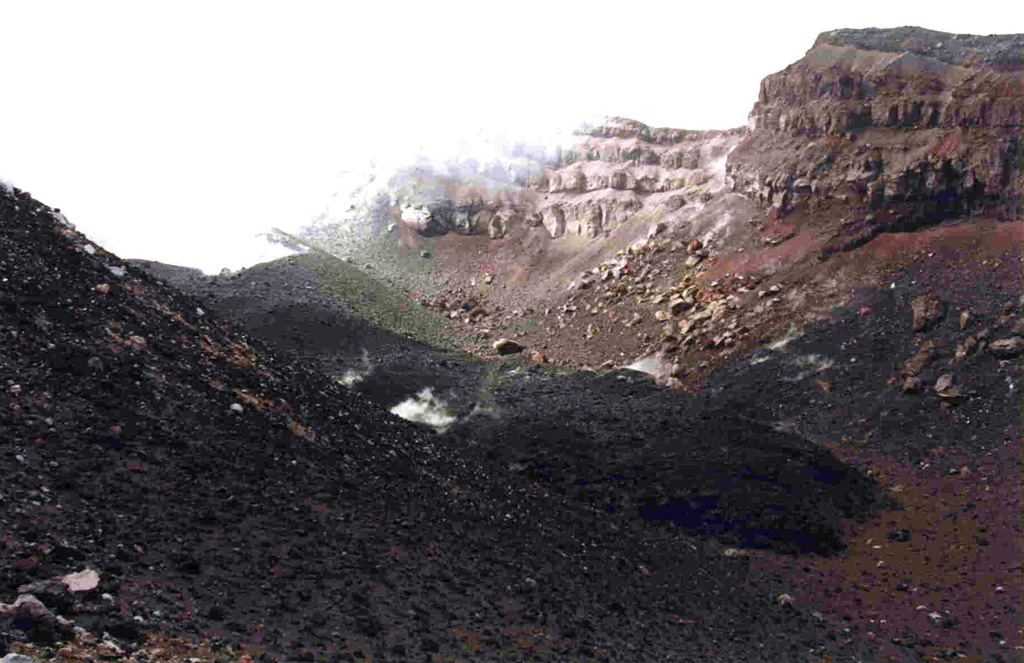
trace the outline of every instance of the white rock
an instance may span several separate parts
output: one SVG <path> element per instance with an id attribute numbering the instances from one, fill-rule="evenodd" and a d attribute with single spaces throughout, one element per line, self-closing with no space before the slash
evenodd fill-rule
<path id="1" fill-rule="evenodd" d="M 89 591 L 95 588 L 100 583 L 100 576 L 98 572 L 92 569 L 85 569 L 75 573 L 67 574 L 61 578 L 61 582 L 65 583 L 70 592 Z"/>
<path id="2" fill-rule="evenodd" d="M 0 663 L 38 663 L 37 659 L 17 653 L 10 653 L 0 659 Z"/>
<path id="3" fill-rule="evenodd" d="M 118 645 L 111 641 L 105 640 L 96 647 L 97 653 L 104 657 L 116 657 L 123 654 L 123 650 Z"/>

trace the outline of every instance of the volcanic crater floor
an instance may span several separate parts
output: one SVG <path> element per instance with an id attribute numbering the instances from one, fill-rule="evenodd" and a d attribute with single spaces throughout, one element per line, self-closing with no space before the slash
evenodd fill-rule
<path id="1" fill-rule="evenodd" d="M 466 354 L 411 341 L 357 317 L 319 287 L 319 274 L 297 258 L 214 279 L 168 269 L 160 280 L 52 221 L 45 208 L 22 194 L 0 192 L 0 353 L 5 374 L 0 422 L 9 443 L 0 462 L 3 601 L 31 592 L 46 610 L 6 608 L 4 630 L 13 647 L 43 659 L 72 656 L 73 625 L 118 644 L 127 661 L 185 657 L 183 639 L 162 648 L 143 644 L 148 633 L 207 642 L 202 656 L 226 660 L 473 661 L 737 661 L 915 660 L 962 655 L 993 662 L 1015 656 L 1020 641 L 1020 364 L 980 352 L 954 370 L 964 396 L 951 408 L 929 391 L 909 396 L 886 381 L 918 345 L 909 325 L 911 297 L 932 287 L 971 298 L 974 323 L 1008 335 L 1007 292 L 908 276 L 894 287 L 855 292 L 858 306 L 838 310 L 779 350 L 754 349 L 711 374 L 687 396 L 631 371 L 574 372 L 515 359 L 485 365 Z M 388 409 L 430 386 L 455 418 L 442 433 L 390 414 Z M 952 310 L 931 333 L 948 344 L 924 376 L 940 370 L 958 333 Z M 1019 286 L 1019 245 L 992 278 Z M 99 572 L 99 585 L 78 590 L 64 578 L 86 568 Z M 348 386 L 338 379 L 348 369 L 362 374 Z M 810 354 L 828 362 L 795 361 Z"/>

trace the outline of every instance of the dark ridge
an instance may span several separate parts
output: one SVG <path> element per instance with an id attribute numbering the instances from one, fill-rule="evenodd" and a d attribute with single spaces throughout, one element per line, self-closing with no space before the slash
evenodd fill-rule
<path id="1" fill-rule="evenodd" d="M 816 40 L 815 46 L 825 43 L 841 46 L 851 46 L 859 49 L 888 52 L 908 52 L 931 57 L 946 63 L 964 66 L 976 66 L 981 65 L 1002 68 L 1021 67 L 1024 63 L 1024 34 L 1007 34 L 983 36 L 940 32 L 917 27 L 906 26 L 894 28 L 840 29 L 821 33 Z"/>

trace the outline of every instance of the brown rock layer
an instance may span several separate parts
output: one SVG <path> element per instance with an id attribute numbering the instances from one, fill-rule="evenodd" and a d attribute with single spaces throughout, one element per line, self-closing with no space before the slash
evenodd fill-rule
<path id="1" fill-rule="evenodd" d="M 940 220 L 984 211 L 1012 219 L 1021 212 L 1021 132 L 1024 103 L 1022 66 L 1024 35 L 969 37 L 909 28 L 892 31 L 835 31 L 822 34 L 803 59 L 762 81 L 758 100 L 749 118 L 750 137 L 729 158 L 728 171 L 735 189 L 754 196 L 779 218 L 802 206 L 813 208 L 834 198 L 854 207 L 854 215 L 840 228 L 841 239 L 826 252 L 854 248 L 883 231 L 911 229 Z"/>

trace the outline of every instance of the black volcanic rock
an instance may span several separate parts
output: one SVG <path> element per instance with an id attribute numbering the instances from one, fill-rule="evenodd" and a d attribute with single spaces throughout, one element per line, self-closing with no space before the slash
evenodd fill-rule
<path id="1" fill-rule="evenodd" d="M 47 209 L 24 194 L 0 192 L 1 352 L 4 379 L 0 425 L 5 433 L 0 521 L 7 553 L 0 561 L 0 591 L 12 601 L 19 587 L 90 567 L 101 573 L 101 585 L 68 609 L 78 625 L 136 640 L 149 630 L 189 636 L 209 635 L 265 648 L 269 657 L 290 657 L 295 647 L 323 654 L 343 642 L 380 660 L 417 660 L 437 654 L 456 655 L 469 643 L 488 656 L 540 661 L 599 655 L 615 661 L 664 660 L 668 654 L 704 660 L 799 660 L 818 645 L 817 625 L 809 615 L 779 611 L 773 599 L 784 590 L 768 579 L 751 589 L 744 558 L 722 556 L 719 538 L 762 545 L 833 550 L 840 518 L 871 506 L 874 487 L 860 475 L 798 439 L 730 416 L 672 411 L 671 393 L 635 376 L 573 377 L 545 382 L 535 374 L 495 382 L 504 412 L 465 417 L 449 435 L 435 436 L 334 383 L 286 348 L 277 349 L 224 323 L 207 301 L 177 291 L 53 222 Z M 673 502 L 692 505 L 680 528 L 645 520 Z M 649 401 L 643 420 L 631 416 L 629 403 Z M 820 467 L 817 479 L 800 468 Z M 27 636 L 11 621 L 15 639 Z M 546 410 L 557 392 L 563 402 Z"/>

